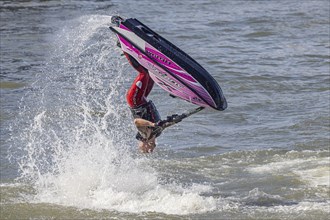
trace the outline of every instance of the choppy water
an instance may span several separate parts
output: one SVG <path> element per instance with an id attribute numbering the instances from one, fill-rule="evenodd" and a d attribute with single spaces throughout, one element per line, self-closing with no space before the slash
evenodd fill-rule
<path id="1" fill-rule="evenodd" d="M 330 213 L 330 100 L 330 82 L 329 1 L 216 1 L 212 0 L 190 1 L 96 1 L 0 1 L 1 23 L 1 81 L 0 86 L 1 156 L 0 161 L 1 181 L 0 185 L 1 219 L 251 219 L 326 219 Z M 126 17 L 135 17 L 187 52 L 208 70 L 220 84 L 230 105 L 224 112 L 206 110 L 169 129 L 159 138 L 156 152 L 150 155 L 139 155 L 134 138 L 135 130 L 124 98 L 125 92 L 136 74 L 115 46 L 115 38 L 108 28 L 111 14 L 119 14 Z M 169 97 L 157 86 L 150 96 L 163 116 L 194 108 L 191 104 Z"/>

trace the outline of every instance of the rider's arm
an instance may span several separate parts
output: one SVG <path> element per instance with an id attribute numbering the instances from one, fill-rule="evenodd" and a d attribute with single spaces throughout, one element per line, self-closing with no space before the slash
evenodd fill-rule
<path id="1" fill-rule="evenodd" d="M 136 118 L 135 120 L 134 118 L 134 123 L 136 126 L 137 127 L 145 127 L 149 126 L 151 127 L 155 127 L 155 123 L 149 121 L 141 118 Z"/>

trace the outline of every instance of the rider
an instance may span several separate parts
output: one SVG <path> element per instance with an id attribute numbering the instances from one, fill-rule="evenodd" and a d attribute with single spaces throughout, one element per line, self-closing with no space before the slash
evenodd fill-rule
<path id="1" fill-rule="evenodd" d="M 137 127 L 138 131 L 136 138 L 139 142 L 138 145 L 141 152 L 145 153 L 149 153 L 153 151 L 156 146 L 156 138 L 161 134 L 161 130 L 157 126 L 161 121 L 160 116 L 155 106 L 152 101 L 147 101 L 147 97 L 153 88 L 154 82 L 150 76 L 147 69 L 141 65 L 130 55 L 124 52 L 125 55 L 129 62 L 139 73 L 132 85 L 128 91 L 126 96 L 127 102 L 133 115 L 134 119 L 134 123 Z"/>

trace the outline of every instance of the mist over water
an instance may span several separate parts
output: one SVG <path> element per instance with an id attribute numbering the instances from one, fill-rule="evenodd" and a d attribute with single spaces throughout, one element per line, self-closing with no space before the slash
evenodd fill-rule
<path id="1" fill-rule="evenodd" d="M 1 90 L 0 120 L 1 131 L 0 186 L 1 218 L 6 219 L 91 219 L 96 218 L 153 219 L 326 219 L 329 214 L 330 159 L 329 88 L 329 8 L 329 1 L 292 1 L 288 3 L 273 1 L 264 4 L 260 1 L 189 1 L 189 7 L 184 2 L 152 2 L 145 0 L 124 4 L 120 1 L 69 1 L 65 2 L 49 1 L 1 2 Z M 131 115 L 125 100 L 125 94 L 136 74 L 116 46 L 115 35 L 109 30 L 110 16 L 118 13 L 127 17 L 135 17 L 187 52 L 207 69 L 219 83 L 228 101 L 229 107 L 225 112 L 206 110 L 163 132 L 154 154 L 146 155 L 138 153 Z M 172 99 L 156 85 L 149 98 L 155 103 L 163 118 L 174 113 L 180 113 L 195 106 L 177 99 Z M 136 15 L 137 6 L 141 13 Z"/>

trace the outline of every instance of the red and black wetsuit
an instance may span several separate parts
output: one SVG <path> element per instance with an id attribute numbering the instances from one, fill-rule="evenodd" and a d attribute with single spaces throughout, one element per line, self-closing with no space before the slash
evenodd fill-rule
<path id="1" fill-rule="evenodd" d="M 137 108 L 141 106 L 142 105 L 147 103 L 147 99 L 146 98 L 149 94 L 153 87 L 154 83 L 154 82 L 151 78 L 148 72 L 148 70 L 138 63 L 133 57 L 126 53 L 124 53 L 126 57 L 132 66 L 137 70 L 139 74 L 138 75 L 135 79 L 132 85 L 128 91 L 126 97 L 128 105 L 132 108 Z"/>
<path id="2" fill-rule="evenodd" d="M 126 99 L 128 104 L 129 105 L 134 118 L 141 118 L 155 123 L 161 120 L 160 116 L 155 106 L 152 101 L 147 101 L 147 97 L 153 88 L 154 82 L 150 76 L 147 69 L 138 63 L 133 57 L 126 53 L 124 53 L 126 57 L 130 63 L 139 73 L 126 95 Z M 151 137 L 143 137 L 139 132 L 136 137 L 139 140 L 145 140 Z M 160 132 L 155 134 L 157 138 L 160 134 Z"/>

